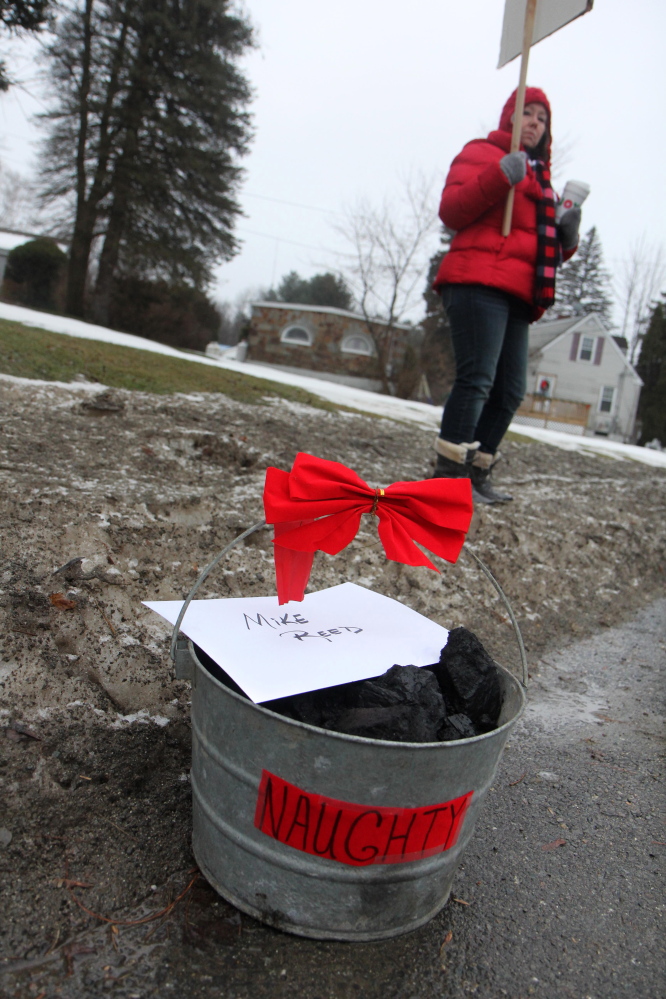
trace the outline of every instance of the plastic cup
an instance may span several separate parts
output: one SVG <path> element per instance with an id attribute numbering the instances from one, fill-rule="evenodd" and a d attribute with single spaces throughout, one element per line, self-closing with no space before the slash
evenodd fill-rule
<path id="1" fill-rule="evenodd" d="M 575 180 L 570 180 L 566 184 L 560 200 L 556 206 L 556 221 L 559 222 L 563 214 L 567 211 L 573 208 L 580 208 L 590 192 L 590 186 L 583 182 Z"/>

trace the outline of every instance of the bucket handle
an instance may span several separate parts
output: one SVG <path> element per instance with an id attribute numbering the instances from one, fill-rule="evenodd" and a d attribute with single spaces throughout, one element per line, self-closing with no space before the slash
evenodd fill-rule
<path id="1" fill-rule="evenodd" d="M 170 657 L 175 664 L 177 655 L 177 644 L 180 627 L 190 602 L 210 573 L 220 562 L 226 554 L 249 536 L 267 526 L 266 520 L 262 520 L 247 529 L 226 546 L 206 568 L 199 575 L 183 604 L 173 628 L 170 650 Z M 519 649 L 522 671 L 521 685 L 527 689 L 528 671 L 526 654 L 522 637 L 514 612 L 502 588 L 489 569 L 467 544 L 463 544 L 463 549 L 479 567 L 492 584 L 506 608 L 515 633 Z"/>
<path id="2" fill-rule="evenodd" d="M 499 583 L 485 564 L 473 551 L 467 544 L 463 544 L 463 549 L 477 564 L 492 584 L 503 603 L 508 613 L 511 623 L 513 627 L 519 650 L 522 672 L 521 684 L 526 690 L 528 681 L 528 668 L 525 647 L 517 620 L 507 597 Z"/>
<path id="3" fill-rule="evenodd" d="M 173 629 L 170 651 L 171 660 L 176 662 L 176 645 L 181 624 L 191 600 L 210 573 L 219 563 L 226 554 L 247 537 L 266 526 L 266 521 L 262 520 L 246 530 L 226 546 L 216 557 L 200 574 L 189 593 L 181 609 Z"/>

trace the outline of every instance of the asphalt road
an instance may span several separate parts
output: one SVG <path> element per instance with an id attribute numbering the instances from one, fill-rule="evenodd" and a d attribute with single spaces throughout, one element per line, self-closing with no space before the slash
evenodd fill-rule
<path id="1" fill-rule="evenodd" d="M 200 882 L 155 937 L 144 927 L 123 929 L 121 940 L 107 927 L 92 928 L 70 951 L 66 976 L 60 962 L 30 967 L 6 980 L 6 996 L 85 997 L 111 995 L 129 999 L 170 995 L 202 999 L 348 999 L 459 999 L 469 996 L 485 999 L 541 997 L 545 999 L 660 999 L 663 995 L 664 944 L 658 928 L 660 862 L 666 837 L 658 822 L 660 804 L 661 674 L 666 660 L 666 599 L 641 611 L 633 620 L 543 658 L 531 682 L 528 710 L 511 740 L 454 886 L 454 899 L 429 925 L 399 939 L 372 944 L 347 944 L 310 941 L 279 933 L 240 915 Z"/>

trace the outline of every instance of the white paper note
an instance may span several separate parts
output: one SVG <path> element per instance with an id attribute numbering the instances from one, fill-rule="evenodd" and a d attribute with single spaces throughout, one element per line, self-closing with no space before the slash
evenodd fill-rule
<path id="1" fill-rule="evenodd" d="M 436 662 L 448 638 L 448 630 L 395 600 L 350 582 L 305 595 L 304 601 L 279 606 L 277 596 L 197 600 L 190 602 L 180 630 L 203 650 L 257 703 L 277 698 L 380 675 L 395 664 L 421 666 Z M 145 605 L 175 625 L 183 601 L 145 601 Z"/>

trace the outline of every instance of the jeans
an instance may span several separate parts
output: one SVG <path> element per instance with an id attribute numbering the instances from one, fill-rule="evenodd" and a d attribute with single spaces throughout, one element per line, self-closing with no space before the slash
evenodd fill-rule
<path id="1" fill-rule="evenodd" d="M 455 444 L 480 441 L 480 451 L 494 454 L 525 394 L 528 351 L 528 333 L 531 308 L 528 304 L 504 292 L 482 285 L 451 284 L 442 288 L 442 299 L 449 320 L 456 363 L 456 380 L 443 412 L 440 437 Z"/>

